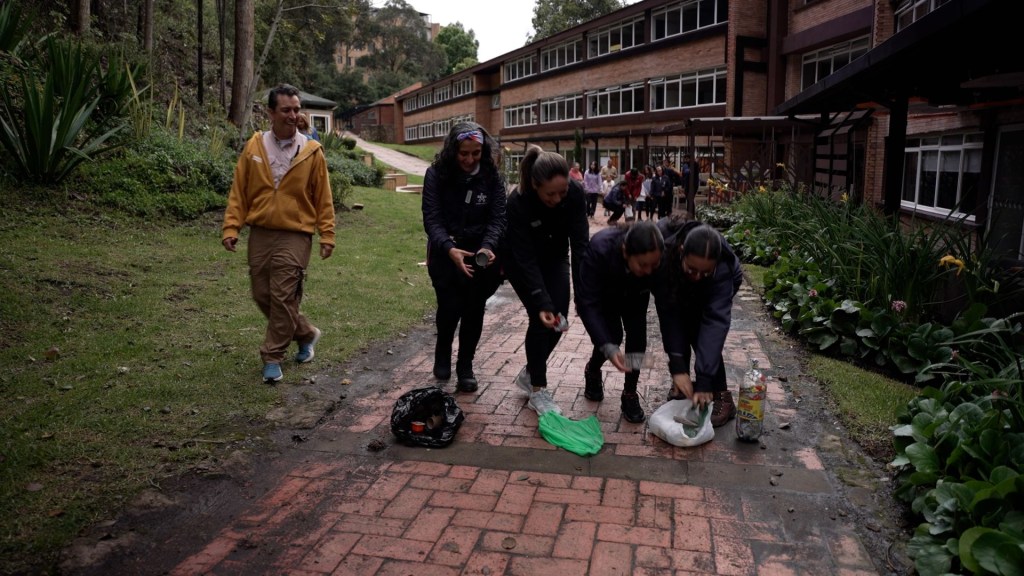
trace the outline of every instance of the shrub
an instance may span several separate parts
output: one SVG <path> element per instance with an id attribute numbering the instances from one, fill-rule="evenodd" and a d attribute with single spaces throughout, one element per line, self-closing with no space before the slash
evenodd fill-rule
<path id="1" fill-rule="evenodd" d="M 155 128 L 148 139 L 122 149 L 116 156 L 84 165 L 75 181 L 75 192 L 92 200 L 100 205 L 117 209 L 133 215 L 147 217 L 170 217 L 181 220 L 194 218 L 207 211 L 225 206 L 233 175 L 235 160 L 226 154 L 214 157 L 205 149 L 188 140 L 184 141 Z"/>
<path id="2" fill-rule="evenodd" d="M 379 166 L 370 167 L 365 165 L 361 160 L 361 155 L 359 160 L 349 157 L 348 153 L 337 154 L 335 153 L 327 153 L 326 157 L 329 171 L 344 174 L 348 177 L 353 185 L 372 187 L 378 187 L 382 184 L 384 172 Z"/>

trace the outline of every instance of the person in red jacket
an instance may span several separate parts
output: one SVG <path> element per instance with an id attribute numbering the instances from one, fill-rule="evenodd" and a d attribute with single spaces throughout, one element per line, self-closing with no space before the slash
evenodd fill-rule
<path id="1" fill-rule="evenodd" d="M 237 163 L 222 226 L 222 243 L 226 250 L 235 253 L 241 228 L 246 225 L 250 227 L 247 248 L 252 297 L 268 322 L 260 352 L 264 365 L 262 374 L 265 382 L 274 383 L 283 379 L 281 364 L 292 341 L 298 342 L 298 352 L 294 358 L 299 364 L 312 361 L 321 332 L 299 311 L 314 233 L 319 233 L 319 255 L 324 259 L 331 257 L 335 244 L 335 215 L 325 156 L 320 144 L 297 131 L 297 122 L 301 107 L 298 88 L 283 83 L 269 92 L 267 112 L 271 123 L 271 131 L 255 133 L 247 143 Z"/>
<path id="2" fill-rule="evenodd" d="M 635 212 L 637 208 L 637 201 L 640 195 L 644 176 L 634 167 L 627 172 L 624 177 L 623 186 L 624 198 L 627 204 L 631 208 L 634 213 L 632 217 L 627 213 L 626 222 L 632 221 L 636 216 Z"/>

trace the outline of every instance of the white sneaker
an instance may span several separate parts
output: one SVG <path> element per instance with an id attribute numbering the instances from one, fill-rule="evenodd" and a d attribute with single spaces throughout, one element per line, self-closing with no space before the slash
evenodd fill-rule
<path id="1" fill-rule="evenodd" d="M 536 412 L 538 416 L 551 411 L 561 415 L 561 410 L 554 401 L 550 394 L 546 389 L 543 388 L 535 392 L 531 393 L 528 406 Z"/>
<path id="2" fill-rule="evenodd" d="M 515 380 L 516 385 L 525 392 L 528 396 L 533 394 L 533 389 L 531 377 L 526 367 L 524 367 L 517 376 Z"/>

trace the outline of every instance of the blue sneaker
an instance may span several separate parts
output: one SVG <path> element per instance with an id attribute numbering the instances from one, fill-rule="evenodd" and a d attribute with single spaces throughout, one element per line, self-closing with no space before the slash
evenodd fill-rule
<path id="1" fill-rule="evenodd" d="M 308 343 L 299 343 L 299 350 L 294 359 L 298 363 L 306 363 L 312 361 L 315 356 L 315 352 L 314 347 L 320 338 L 322 333 L 319 329 L 314 327 L 314 336 Z"/>
<path id="2" fill-rule="evenodd" d="M 263 370 L 263 378 L 266 383 L 275 383 L 280 381 L 283 377 L 282 369 L 279 363 L 265 363 Z"/>

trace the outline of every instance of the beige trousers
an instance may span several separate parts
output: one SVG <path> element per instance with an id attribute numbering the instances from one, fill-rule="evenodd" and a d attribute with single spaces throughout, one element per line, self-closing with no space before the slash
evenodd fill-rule
<path id="1" fill-rule="evenodd" d="M 273 230 L 251 226 L 248 243 L 248 258 L 252 297 L 268 321 L 264 340 L 260 347 L 260 354 L 264 363 L 279 363 L 284 360 L 287 350 L 292 341 L 307 342 L 314 337 L 313 326 L 299 311 L 302 297 L 304 280 L 311 253 L 312 237 L 307 233 Z"/>

